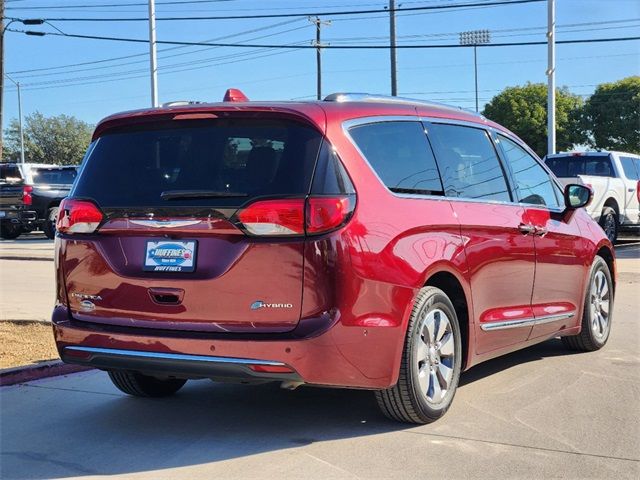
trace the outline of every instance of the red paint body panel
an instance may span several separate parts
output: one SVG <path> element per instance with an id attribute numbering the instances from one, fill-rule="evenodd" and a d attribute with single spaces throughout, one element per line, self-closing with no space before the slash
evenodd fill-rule
<path id="1" fill-rule="evenodd" d="M 291 367 L 306 383 L 375 389 L 389 387 L 397 381 L 406 330 L 416 293 L 436 275 L 444 273 L 460 285 L 464 298 L 467 309 L 465 367 L 558 335 L 578 333 L 587 276 L 595 254 L 602 247 L 614 252 L 600 228 L 583 210 L 562 214 L 515 204 L 466 201 L 431 197 L 406 197 L 390 193 L 343 131 L 343 121 L 362 117 L 385 116 L 441 117 L 495 128 L 510 136 L 506 129 L 464 111 L 402 104 L 316 102 L 300 103 L 240 103 L 234 102 L 125 112 L 102 120 L 95 130 L 94 140 L 111 128 L 187 115 L 237 115 L 293 118 L 311 125 L 324 135 L 342 161 L 357 193 L 357 205 L 349 222 L 337 230 L 320 236 L 288 238 L 251 238 L 229 221 L 202 217 L 199 224 L 171 229 L 171 239 L 198 241 L 198 267 L 192 274 L 169 274 L 161 277 L 142 270 L 145 241 L 164 235 L 124 218 L 111 218 L 96 234 L 60 235 L 56 238 L 57 304 L 53 317 L 55 336 L 59 350 L 75 345 L 126 350 L 231 357 L 282 362 Z M 484 324 L 575 312 L 574 318 L 532 327 L 484 331 Z M 292 303 L 292 309 L 249 309 L 255 300 Z M 163 305 L 154 300 L 154 294 L 173 291 L 181 298 L 177 305 Z M 94 311 L 82 311 L 82 297 L 73 294 L 99 295 Z M 539 237 L 523 234 L 517 227 L 530 223 L 549 232 Z"/>

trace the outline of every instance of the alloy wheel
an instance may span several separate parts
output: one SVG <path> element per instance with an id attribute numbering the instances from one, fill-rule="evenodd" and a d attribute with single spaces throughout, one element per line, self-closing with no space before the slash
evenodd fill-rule
<path id="1" fill-rule="evenodd" d="M 455 340 L 450 320 L 444 311 L 435 309 L 425 315 L 421 322 L 414 339 L 414 360 L 417 366 L 418 380 L 420 391 L 426 398 L 429 403 L 438 404 L 442 402 L 450 389 L 454 374 L 455 358 Z"/>
<path id="2" fill-rule="evenodd" d="M 594 275 L 590 289 L 590 300 L 591 328 L 595 337 L 601 339 L 607 336 L 610 324 L 609 320 L 610 316 L 611 294 L 611 290 L 607 278 L 603 272 L 599 270 Z"/>

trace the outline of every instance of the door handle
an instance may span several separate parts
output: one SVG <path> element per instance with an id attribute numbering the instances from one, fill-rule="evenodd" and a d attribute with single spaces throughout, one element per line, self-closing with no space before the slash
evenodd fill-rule
<path id="1" fill-rule="evenodd" d="M 526 224 L 522 223 L 518 225 L 518 230 L 522 233 L 526 235 L 532 234 L 536 233 L 536 227 L 535 227 L 531 224 Z"/>
<path id="2" fill-rule="evenodd" d="M 541 237 L 547 234 L 548 232 L 547 228 L 535 226 L 537 227 L 534 227 L 534 232 L 536 236 L 541 236 Z"/>

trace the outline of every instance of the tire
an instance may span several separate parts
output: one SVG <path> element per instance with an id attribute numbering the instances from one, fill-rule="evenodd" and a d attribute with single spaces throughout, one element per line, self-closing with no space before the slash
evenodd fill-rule
<path id="1" fill-rule="evenodd" d="M 108 371 L 108 375 L 115 386 L 124 393 L 134 396 L 141 397 L 166 397 L 174 394 L 186 383 L 186 379 L 160 379 L 142 374 L 137 372 L 116 370 L 112 371 Z"/>
<path id="2" fill-rule="evenodd" d="M 442 290 L 434 287 L 426 287 L 420 290 L 410 317 L 405 339 L 398 381 L 396 385 L 388 389 L 374 392 L 381 411 L 389 418 L 401 422 L 422 424 L 431 423 L 444 415 L 450 406 L 456 391 L 460 377 L 462 354 L 460 326 L 452 302 Z M 438 386 L 441 392 L 438 396 Z M 427 341 L 423 339 L 428 335 Z"/>
<path id="3" fill-rule="evenodd" d="M 619 222 L 618 215 L 614 209 L 610 207 L 605 206 L 602 211 L 599 222 L 600 225 L 611 242 L 613 245 L 617 239 L 619 227 Z"/>
<path id="4" fill-rule="evenodd" d="M 0 238 L 10 240 L 18 238 L 21 234 L 23 230 L 21 225 L 7 222 L 0 223 Z"/>
<path id="5" fill-rule="evenodd" d="M 57 207 L 53 207 L 47 210 L 47 217 L 44 222 L 42 229 L 45 235 L 49 239 L 54 239 L 56 232 L 56 224 L 57 216 L 59 208 Z"/>
<path id="6" fill-rule="evenodd" d="M 581 327 L 581 331 L 578 335 L 561 337 L 561 340 L 566 347 L 572 350 L 585 352 L 598 350 L 606 344 L 611 330 L 611 323 L 614 304 L 614 290 L 611 275 L 608 266 L 602 257 L 596 256 L 591 268 L 588 285 L 585 297 Z M 603 280 L 606 287 L 606 294 L 602 285 Z"/>

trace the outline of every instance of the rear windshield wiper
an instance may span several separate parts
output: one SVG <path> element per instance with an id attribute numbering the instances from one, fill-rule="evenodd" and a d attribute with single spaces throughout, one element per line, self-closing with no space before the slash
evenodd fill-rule
<path id="1" fill-rule="evenodd" d="M 236 197 L 245 197 L 249 195 L 247 193 L 224 191 L 202 190 L 171 190 L 162 192 L 160 196 L 163 200 L 184 199 L 216 198 L 221 198 L 225 197 L 229 198 Z"/>

